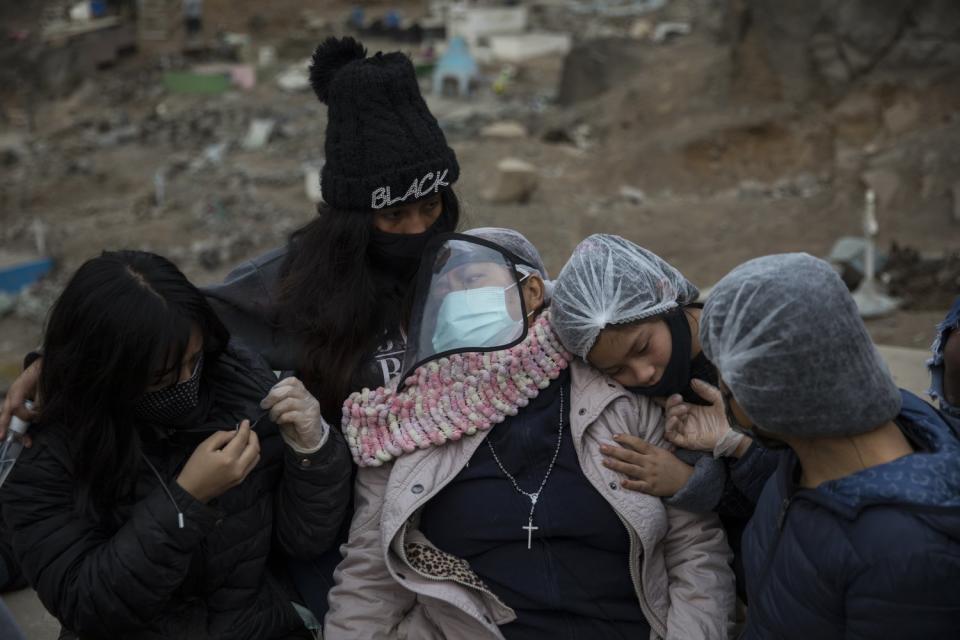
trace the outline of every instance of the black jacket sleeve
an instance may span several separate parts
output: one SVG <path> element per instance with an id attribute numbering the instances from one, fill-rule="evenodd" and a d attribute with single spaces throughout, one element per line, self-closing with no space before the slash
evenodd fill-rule
<path id="1" fill-rule="evenodd" d="M 143 627 L 160 614 L 187 574 L 191 556 L 207 532 L 213 527 L 220 512 L 197 501 L 174 482 L 168 487 L 183 516 L 183 529 L 179 526 L 177 509 L 160 485 L 134 506 L 129 519 L 115 532 L 108 534 L 92 519 L 80 514 L 75 506 L 73 479 L 66 467 L 40 442 L 25 451 L 3 489 L 3 516 L 14 532 L 14 550 L 30 583 L 36 590 L 42 602 L 64 625 L 77 633 L 111 637 L 132 629 Z"/>
<path id="2" fill-rule="evenodd" d="M 335 543 L 350 503 L 353 471 L 351 458 L 344 437 L 337 428 L 330 428 L 328 440 L 318 452 L 308 455 L 298 454 L 285 445 L 283 481 L 277 498 L 275 530 L 278 542 L 287 554 L 297 558 L 312 559 L 320 556 Z"/>

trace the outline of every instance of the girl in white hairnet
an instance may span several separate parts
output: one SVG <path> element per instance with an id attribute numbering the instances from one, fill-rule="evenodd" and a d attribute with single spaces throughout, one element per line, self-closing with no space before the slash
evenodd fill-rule
<path id="1" fill-rule="evenodd" d="M 696 302 L 700 292 L 679 271 L 653 253 L 616 235 L 596 234 L 579 243 L 555 282 L 552 322 L 566 348 L 635 394 L 665 399 L 672 396 L 696 404 L 706 404 L 699 394 L 702 381 L 717 384 L 716 370 L 701 350 L 698 332 L 701 308 Z M 623 474 L 622 487 L 662 497 L 667 504 L 694 512 L 716 511 L 722 516 L 733 551 L 738 552 L 740 534 L 751 514 L 757 493 L 775 465 L 775 457 L 742 435 L 729 430 L 709 447 L 713 455 L 657 447 L 627 434 L 615 436 L 615 442 L 602 447 L 604 465 Z M 703 449 L 702 443 L 674 433 L 673 443 L 693 449 Z"/>
<path id="2" fill-rule="evenodd" d="M 554 326 L 565 347 L 635 394 L 665 399 L 676 394 L 693 404 L 707 404 L 698 394 L 702 381 L 715 384 L 718 374 L 701 349 L 698 331 L 702 306 L 696 302 L 700 292 L 679 271 L 652 252 L 616 235 L 596 234 L 579 243 L 554 284 L 553 305 Z M 605 447 L 609 465 L 627 475 L 624 487 L 666 497 L 689 510 L 712 510 L 716 505 L 724 486 L 702 486 L 717 479 L 717 467 L 707 459 L 684 456 L 687 461 L 696 461 L 697 469 L 670 452 L 624 438 L 618 447 Z M 730 430 L 713 447 L 714 458 L 741 458 L 750 453 L 752 440 Z M 699 449 L 698 442 L 686 441 L 680 433 L 677 444 Z"/>

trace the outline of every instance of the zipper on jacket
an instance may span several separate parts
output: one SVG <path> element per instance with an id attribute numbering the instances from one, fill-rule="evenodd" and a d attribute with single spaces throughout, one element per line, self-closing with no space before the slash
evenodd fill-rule
<path id="1" fill-rule="evenodd" d="M 634 569 L 633 559 L 636 555 L 637 540 L 636 535 L 627 522 L 615 507 L 611 503 L 611 506 L 626 529 L 630 540 L 630 549 L 628 561 L 628 566 L 629 572 L 641 610 L 651 625 L 656 624 L 659 628 L 654 630 L 662 637 L 666 637 L 666 629 L 664 623 L 655 617 L 646 601 L 640 584 L 640 580 Z"/>
<path id="2" fill-rule="evenodd" d="M 783 499 L 781 503 L 781 508 L 777 520 L 778 541 L 779 543 L 779 534 L 782 530 L 786 520 L 787 512 L 792 501 L 792 497 L 788 497 Z"/>
<path id="3" fill-rule="evenodd" d="M 793 496 L 782 499 L 776 525 L 776 538 L 772 543 L 765 562 L 765 570 L 762 578 L 759 582 L 758 593 L 765 590 L 772 570 L 772 564 L 779 546 L 782 536 L 782 530 L 786 520 L 788 510 L 793 500 Z"/>
<path id="4" fill-rule="evenodd" d="M 449 580 L 453 580 L 450 578 L 444 578 L 430 575 L 421 571 L 413 566 L 408 559 L 406 555 L 406 550 L 404 541 L 408 524 L 405 522 L 399 533 L 401 540 L 400 546 L 401 558 L 406 567 L 415 573 L 427 579 L 440 582 Z"/>

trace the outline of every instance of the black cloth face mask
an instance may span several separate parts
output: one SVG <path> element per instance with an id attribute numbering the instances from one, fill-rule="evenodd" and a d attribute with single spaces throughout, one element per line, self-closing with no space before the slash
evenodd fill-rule
<path id="1" fill-rule="evenodd" d="M 670 329 L 672 345 L 670 360 L 661 378 L 656 384 L 648 386 L 626 386 L 628 390 L 639 395 L 654 397 L 665 397 L 677 393 L 685 393 L 690 387 L 690 378 L 692 339 L 690 329 L 686 316 L 682 309 L 676 309 L 664 314 L 663 319 Z"/>
<path id="2" fill-rule="evenodd" d="M 452 231 L 451 224 L 451 215 L 445 206 L 442 212 L 429 228 L 418 234 L 388 233 L 374 227 L 371 232 L 370 240 L 367 251 L 374 264 L 404 277 L 412 277 L 418 269 L 422 255 L 428 241 L 433 237 L 441 233 Z"/>
<path id="3" fill-rule="evenodd" d="M 135 403 L 133 408 L 134 414 L 137 418 L 165 425 L 176 424 L 198 407 L 200 400 L 200 383 L 203 364 L 202 354 L 191 377 L 183 382 L 176 383 L 162 389 L 144 393 Z"/>

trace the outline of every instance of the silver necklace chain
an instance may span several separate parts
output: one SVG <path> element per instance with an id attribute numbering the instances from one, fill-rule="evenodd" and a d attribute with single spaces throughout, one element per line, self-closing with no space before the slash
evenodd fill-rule
<path id="1" fill-rule="evenodd" d="M 519 484 L 515 477 L 508 472 L 500 460 L 489 438 L 486 439 L 486 443 L 497 465 L 501 471 L 510 481 L 517 492 L 527 497 L 531 502 L 527 526 L 521 528 L 528 533 L 528 549 L 531 548 L 533 531 L 540 528 L 533 525 L 533 516 L 539 498 L 552 472 L 559 454 L 562 438 L 564 422 L 564 396 L 562 383 L 560 390 L 560 416 L 556 447 L 545 475 L 536 492 L 527 492 L 520 488 Z"/>

